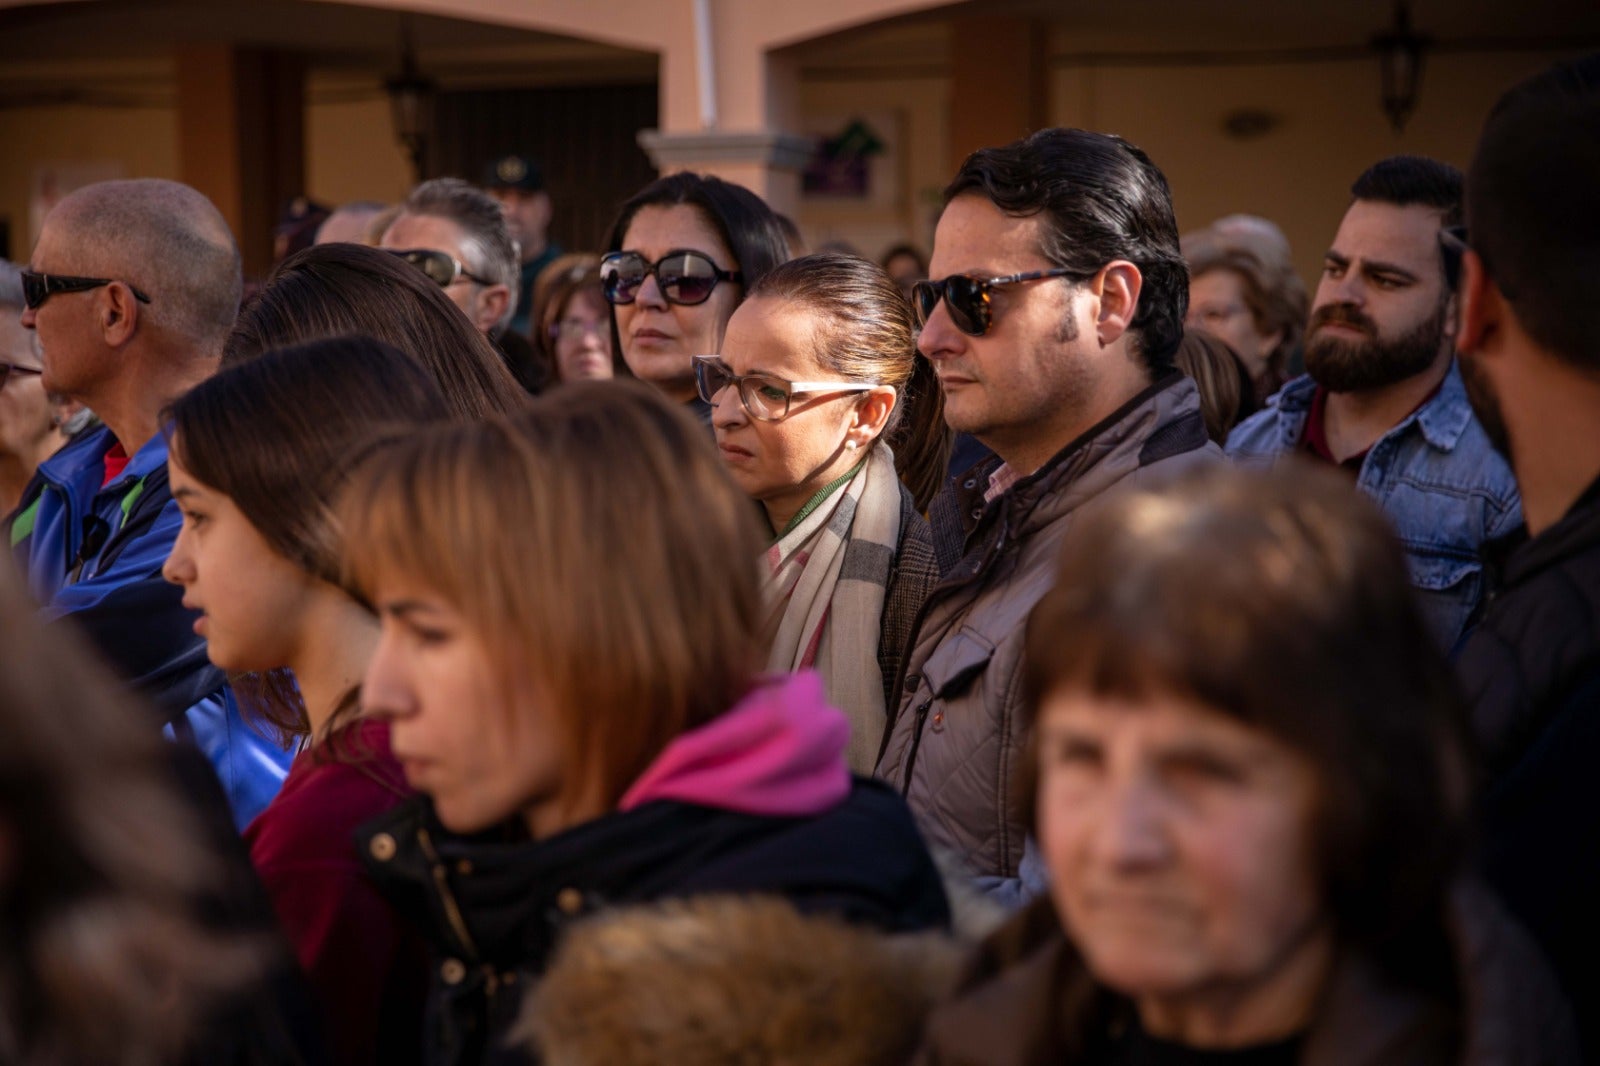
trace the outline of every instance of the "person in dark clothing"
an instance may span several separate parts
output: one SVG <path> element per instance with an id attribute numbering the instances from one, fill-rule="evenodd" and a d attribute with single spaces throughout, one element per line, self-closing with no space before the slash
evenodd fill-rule
<path id="1" fill-rule="evenodd" d="M 1403 557 L 1381 513 L 1335 472 L 1303 462 L 1267 473 L 1222 467 L 1112 500 L 1080 521 L 1066 541 L 1055 583 L 1028 618 L 1023 687 L 1034 736 L 1025 773 L 1029 818 L 1050 874 L 1049 898 L 1038 900 L 985 944 L 954 1000 L 932 1011 L 923 1066 L 1390 1064 L 1433 1066 L 1580 1062 L 1570 1010 L 1533 943 L 1463 869 L 1469 799 L 1466 714 L 1451 670 L 1410 594 Z"/>
<path id="2" fill-rule="evenodd" d="M 1592 781 L 1600 750 L 1600 269 L 1600 211 L 1592 192 L 1600 182 L 1600 56 L 1591 56 L 1530 79 L 1505 93 L 1489 116 L 1468 173 L 1460 361 L 1468 398 L 1492 442 L 1509 459 L 1523 499 L 1525 528 L 1490 546 L 1490 591 L 1486 608 L 1456 656 L 1489 772 L 1483 802 L 1486 873 L 1508 904 L 1541 941 L 1578 1012 L 1589 1057 L 1600 1057 L 1600 825 Z"/>
<path id="3" fill-rule="evenodd" d="M 354 480 L 343 510 L 352 580 L 379 612 L 383 629 L 363 683 L 364 706 L 391 721 L 393 750 L 420 796 L 358 834 L 369 871 L 395 904 L 424 928 L 439 957 L 423 1049 L 429 1063 L 525 1062 L 527 1054 L 505 1043 L 522 994 L 537 985 L 565 926 L 591 912 L 667 898 L 714 894 L 776 894 L 795 906 L 890 932 L 944 926 L 949 912 L 936 870 L 903 802 L 884 786 L 850 775 L 843 760 L 850 725 L 825 699 L 816 673 L 765 678 L 768 609 L 754 562 L 764 545 L 749 500 L 730 481 L 701 426 L 647 384 L 576 382 L 509 418 L 428 431 L 384 449 Z M 626 492 L 595 491 L 603 483 L 628 486 Z"/>
<path id="4" fill-rule="evenodd" d="M 39 623 L 13 570 L 0 565 L 0 640 L 7 662 L 0 674 L 0 920 L 0 1060 L 10 1063 L 144 1063 L 180 1066 L 320 1063 L 324 1061 L 311 1002 L 243 850 L 221 788 L 206 759 L 190 746 L 161 742 L 75 631 Z"/>
<path id="5" fill-rule="evenodd" d="M 534 161 L 524 155 L 510 154 L 492 161 L 486 168 L 483 187 L 500 205 L 509 232 L 516 245 L 520 261 L 516 309 L 507 331 L 520 337 L 528 337 L 535 324 L 535 288 L 539 274 L 563 254 L 563 249 L 549 238 L 548 232 L 553 216 L 553 205 L 540 168 Z"/>
<path id="6" fill-rule="evenodd" d="M 1077 516 L 1117 492 L 1223 458 L 1208 438 L 1196 384 L 1174 367 L 1188 290 L 1167 181 L 1148 154 L 1118 137 L 1077 129 L 1047 129 L 1006 146 L 982 149 L 968 157 L 946 191 L 930 264 L 934 279 L 913 286 L 919 348 L 940 378 L 948 427 L 971 435 L 994 454 L 967 469 L 932 500 L 928 515 L 941 579 L 914 620 L 875 773 L 905 796 L 932 846 L 950 854 L 972 885 L 1003 906 L 1016 907 L 1044 888 L 1032 843 L 1012 814 L 1012 784 L 1027 734 L 1018 721 L 1022 621 L 1049 586 L 1060 540 Z"/>

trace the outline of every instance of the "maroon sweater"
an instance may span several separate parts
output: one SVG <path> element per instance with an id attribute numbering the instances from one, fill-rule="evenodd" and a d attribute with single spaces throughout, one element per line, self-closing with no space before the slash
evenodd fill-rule
<path id="1" fill-rule="evenodd" d="M 390 810 L 411 794 L 390 751 L 388 723 L 370 718 L 354 723 L 318 748 L 297 755 L 278 795 L 243 834 L 253 863 L 272 900 L 277 916 L 318 996 L 334 1060 L 342 1064 L 406 1063 L 420 1061 L 421 1021 L 428 977 L 426 947 L 366 879 L 357 857 L 354 833 L 358 826 Z"/>

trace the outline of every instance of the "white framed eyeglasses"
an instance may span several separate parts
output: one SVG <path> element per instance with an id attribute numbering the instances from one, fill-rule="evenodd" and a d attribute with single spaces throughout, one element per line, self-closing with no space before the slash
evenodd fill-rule
<path id="1" fill-rule="evenodd" d="M 751 418 L 768 422 L 779 422 L 788 416 L 793 398 L 797 396 L 833 393 L 865 392 L 883 386 L 876 382 L 791 382 L 763 372 L 736 376 L 717 355 L 695 355 L 692 360 L 697 393 L 704 402 L 712 404 L 718 394 L 730 386 L 736 386 L 742 407 Z"/>

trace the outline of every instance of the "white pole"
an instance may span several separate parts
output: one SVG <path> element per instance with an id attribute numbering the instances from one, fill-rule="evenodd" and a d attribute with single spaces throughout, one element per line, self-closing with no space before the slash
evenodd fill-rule
<path id="1" fill-rule="evenodd" d="M 715 67 L 713 53 L 711 15 L 711 0 L 695 0 L 695 19 L 700 117 L 703 129 L 714 130 L 717 126 L 717 111 L 715 85 Z"/>

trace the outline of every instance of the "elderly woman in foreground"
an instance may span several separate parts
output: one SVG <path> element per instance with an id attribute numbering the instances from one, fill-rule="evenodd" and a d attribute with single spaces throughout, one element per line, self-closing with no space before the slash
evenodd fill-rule
<path id="1" fill-rule="evenodd" d="M 1035 740 L 1033 825 L 1051 875 L 1051 893 L 990 939 L 954 1002 L 934 1011 L 921 1062 L 942 1064 L 1125 1063 L 1576 1063 L 1569 1010 L 1530 943 L 1487 894 L 1459 875 L 1468 780 L 1461 713 L 1447 665 L 1433 648 L 1408 589 L 1402 558 L 1379 513 L 1334 476 L 1305 468 L 1262 477 L 1224 468 L 1157 494 L 1143 491 L 1116 500 L 1075 528 L 1054 589 L 1031 615 L 1026 646 Z"/>

